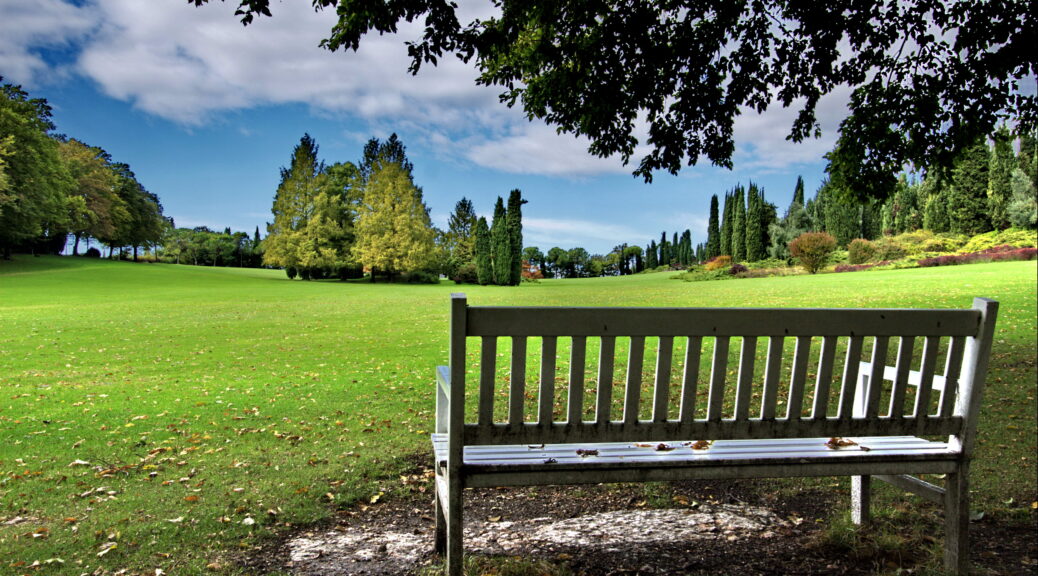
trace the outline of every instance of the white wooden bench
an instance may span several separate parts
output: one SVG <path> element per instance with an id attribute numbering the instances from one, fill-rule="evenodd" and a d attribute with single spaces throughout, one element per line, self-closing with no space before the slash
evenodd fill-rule
<path id="1" fill-rule="evenodd" d="M 868 522 L 870 477 L 879 478 L 943 504 L 945 519 L 945 566 L 951 573 L 968 574 L 968 472 L 998 304 L 978 297 L 970 310 L 469 307 L 463 294 L 454 294 L 451 303 L 449 367 L 438 367 L 436 431 L 433 437 L 436 477 L 436 547 L 447 556 L 448 575 L 461 576 L 463 489 L 475 487 L 766 477 L 852 476 L 852 509 L 855 522 Z M 921 474 L 945 474 L 944 488 L 914 477 Z M 643 375 L 647 354 L 655 362 L 654 375 Z M 528 365 L 540 374 L 527 390 Z M 614 373 L 625 373 L 627 381 L 614 383 Z M 478 356 L 466 346 L 478 342 Z M 467 372 L 479 375 L 470 385 Z M 529 347 L 540 349 L 528 359 Z"/>

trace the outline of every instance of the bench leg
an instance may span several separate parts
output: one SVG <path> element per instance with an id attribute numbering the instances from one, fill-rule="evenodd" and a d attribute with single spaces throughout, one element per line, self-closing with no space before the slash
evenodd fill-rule
<path id="1" fill-rule="evenodd" d="M 851 476 L 851 493 L 852 501 L 851 505 L 852 517 L 852 523 L 859 525 L 869 524 L 870 520 L 871 492 L 871 476 Z"/>
<path id="2" fill-rule="evenodd" d="M 437 554 L 443 556 L 446 551 L 446 543 L 447 529 L 446 518 L 443 510 L 438 481 L 435 493 L 435 526 L 434 549 Z"/>
<path id="3" fill-rule="evenodd" d="M 446 539 L 447 549 L 447 576 L 463 576 L 463 523 L 462 519 L 463 497 L 461 482 L 455 477 L 449 477 L 448 484 L 447 521 Z"/>
<path id="4" fill-rule="evenodd" d="M 946 475 L 945 510 L 945 535 L 944 566 L 947 573 L 967 576 L 970 568 L 968 543 L 969 514 L 968 469 L 963 465 L 958 472 Z"/>

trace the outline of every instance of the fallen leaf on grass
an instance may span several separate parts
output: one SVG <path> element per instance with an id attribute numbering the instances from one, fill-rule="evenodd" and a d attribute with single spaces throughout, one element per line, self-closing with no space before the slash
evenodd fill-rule
<path id="1" fill-rule="evenodd" d="M 91 463 L 80 459 L 76 459 L 68 465 L 68 467 L 87 466 L 91 465 L 89 464 Z"/>
<path id="2" fill-rule="evenodd" d="M 106 543 L 101 545 L 101 550 L 97 554 L 98 557 L 102 557 L 111 551 L 117 548 L 117 543 L 112 541 Z"/>

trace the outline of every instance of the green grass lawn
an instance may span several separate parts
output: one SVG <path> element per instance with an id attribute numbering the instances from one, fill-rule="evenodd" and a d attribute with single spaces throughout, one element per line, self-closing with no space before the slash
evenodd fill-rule
<path id="1" fill-rule="evenodd" d="M 978 509 L 1030 506 L 1036 498 L 1036 263 L 1026 262 L 693 283 L 674 281 L 665 273 L 619 278 L 547 281 L 515 288 L 287 281 L 282 272 L 135 264 L 81 259 L 22 257 L 0 264 L 0 572 L 27 573 L 34 562 L 44 564 L 41 573 L 89 573 L 97 569 L 176 574 L 209 573 L 228 567 L 228 554 L 260 544 L 267 535 L 325 518 L 336 508 L 406 488 L 398 478 L 415 453 L 426 453 L 433 420 L 433 366 L 446 363 L 448 294 L 464 290 L 473 304 L 565 305 L 896 307 L 969 307 L 973 296 L 986 296 L 1002 302 L 972 480 Z"/>

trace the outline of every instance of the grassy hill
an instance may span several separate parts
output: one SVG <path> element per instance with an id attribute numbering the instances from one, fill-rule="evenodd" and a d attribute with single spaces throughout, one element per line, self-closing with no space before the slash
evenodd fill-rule
<path id="1" fill-rule="evenodd" d="M 26 258 L 0 263 L 0 556 L 4 569 L 52 560 L 55 572 L 88 573 L 100 567 L 177 574 L 203 572 L 226 553 L 294 525 L 317 521 L 337 507 L 401 489 L 398 476 L 412 454 L 426 452 L 433 419 L 433 366 L 446 362 L 448 295 L 464 290 L 473 304 L 556 305 L 899 307 L 968 307 L 975 295 L 1000 300 L 1001 310 L 973 479 L 976 508 L 1029 506 L 1038 492 L 1036 458 L 1036 263 L 1027 262 L 690 283 L 674 281 L 665 273 L 616 278 L 544 281 L 515 288 L 288 281 L 282 272 L 137 264 L 69 258 Z"/>

